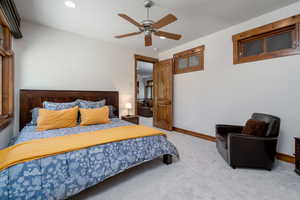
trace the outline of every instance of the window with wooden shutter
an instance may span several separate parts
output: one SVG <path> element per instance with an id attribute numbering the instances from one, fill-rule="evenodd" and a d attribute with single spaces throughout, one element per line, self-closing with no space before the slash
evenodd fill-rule
<path id="1" fill-rule="evenodd" d="M 205 45 L 201 46 L 191 49 L 175 54 L 174 55 L 173 57 L 174 61 L 174 73 L 177 74 L 185 73 L 189 72 L 198 71 L 204 70 L 204 55 Z"/>
<path id="2" fill-rule="evenodd" d="M 6 22 L 4 21 L 2 16 L 0 12 L 0 130 L 6 127 L 7 127 L 10 122 L 13 115 L 13 101 L 14 91 L 13 87 L 14 81 L 13 58 L 12 45 L 12 37 Z"/>
<path id="3" fill-rule="evenodd" d="M 291 17 L 273 23 L 244 32 L 233 36 L 233 43 L 234 55 L 233 59 L 235 64 L 255 61 L 274 58 L 278 57 L 294 55 L 300 53 L 299 42 L 300 34 L 299 36 L 300 26 L 300 15 L 295 16 Z"/>

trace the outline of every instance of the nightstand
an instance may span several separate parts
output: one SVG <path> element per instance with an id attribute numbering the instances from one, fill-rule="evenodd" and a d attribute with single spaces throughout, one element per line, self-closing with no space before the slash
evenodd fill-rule
<path id="1" fill-rule="evenodd" d="M 122 116 L 122 118 L 120 119 L 127 121 L 138 125 L 139 123 L 139 117 L 134 115 L 130 115 L 128 116 Z"/>
<path id="2" fill-rule="evenodd" d="M 300 138 L 295 138 L 295 171 L 299 176 L 300 174 Z"/>

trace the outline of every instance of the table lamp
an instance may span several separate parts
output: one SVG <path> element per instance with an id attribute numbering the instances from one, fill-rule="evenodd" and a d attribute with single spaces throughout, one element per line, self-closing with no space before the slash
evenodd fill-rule
<path id="1" fill-rule="evenodd" d="M 128 103 L 125 104 L 125 108 L 128 109 L 128 115 L 127 116 L 131 115 L 130 114 L 130 109 L 132 109 L 132 104 L 128 102 Z"/>

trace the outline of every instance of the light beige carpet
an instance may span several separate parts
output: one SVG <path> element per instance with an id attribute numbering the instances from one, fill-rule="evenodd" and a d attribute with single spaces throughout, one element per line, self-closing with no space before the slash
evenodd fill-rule
<path id="1" fill-rule="evenodd" d="M 228 166 L 217 152 L 215 147 L 215 143 L 210 142 L 193 137 L 173 132 L 168 134 L 169 138 L 177 147 L 180 153 L 181 159 L 168 166 L 163 164 L 160 160 L 156 160 L 131 169 L 91 188 L 86 190 L 71 199 L 78 200 L 178 200 L 300 200 L 300 177 L 293 172 L 293 165 L 281 162 L 277 162 L 275 167 L 271 172 L 263 170 L 243 169 L 238 169 L 234 170 Z"/>

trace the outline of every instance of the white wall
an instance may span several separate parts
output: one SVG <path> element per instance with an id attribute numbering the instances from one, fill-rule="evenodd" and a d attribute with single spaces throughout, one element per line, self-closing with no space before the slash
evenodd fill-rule
<path id="1" fill-rule="evenodd" d="M 125 111 L 124 106 L 127 101 L 133 101 L 134 73 L 134 54 L 139 54 L 148 56 L 157 57 L 153 52 L 137 50 L 133 50 L 113 44 L 83 37 L 75 34 L 54 29 L 26 22 L 22 24 L 22 30 L 24 38 L 14 41 L 14 49 L 16 56 L 16 119 L 19 119 L 19 89 L 37 89 L 80 90 L 117 90 L 120 94 L 120 103 L 121 113 Z M 18 131 L 18 120 L 15 121 L 15 130 Z"/>
<path id="2" fill-rule="evenodd" d="M 259 112 L 268 113 L 279 116 L 282 120 L 280 141 L 279 146 L 279 152 L 290 154 L 294 152 L 293 139 L 294 136 L 300 136 L 299 120 L 300 112 L 300 106 L 299 102 L 300 96 L 300 67 L 299 65 L 300 55 L 279 58 L 237 65 L 233 65 L 232 44 L 232 35 L 300 13 L 300 3 L 297 3 L 275 11 L 224 30 L 182 45 L 159 54 L 160 59 L 171 58 L 174 53 L 204 44 L 206 46 L 205 53 L 205 71 L 175 75 L 174 86 L 174 125 L 177 127 L 211 135 L 215 134 L 215 124 L 219 123 L 232 124 L 243 124 L 250 116 L 254 112 Z"/>

